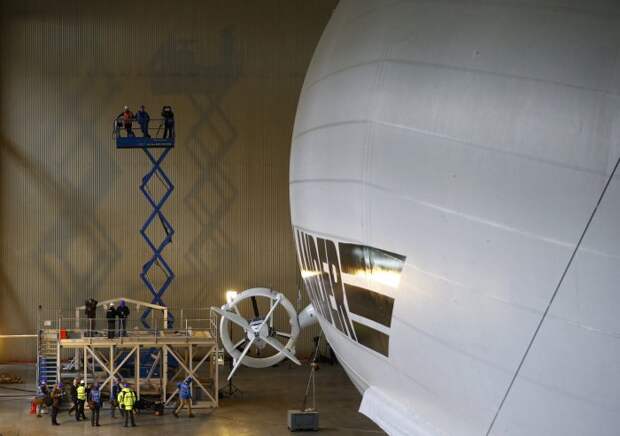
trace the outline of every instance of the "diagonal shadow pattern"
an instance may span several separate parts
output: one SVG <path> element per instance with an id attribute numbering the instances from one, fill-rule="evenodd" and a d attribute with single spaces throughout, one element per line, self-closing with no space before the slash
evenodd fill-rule
<path id="1" fill-rule="evenodd" d="M 198 235 L 190 244 L 184 257 L 195 273 L 203 274 L 215 271 L 218 266 L 213 263 L 217 257 L 216 253 L 235 252 L 233 243 L 222 227 L 223 219 L 231 208 L 238 193 L 229 173 L 224 170 L 222 163 L 236 141 L 239 135 L 221 105 L 221 101 L 239 78 L 240 72 L 233 29 L 227 28 L 219 32 L 219 44 L 218 63 L 211 65 L 201 65 L 196 60 L 197 56 L 194 41 L 182 40 L 171 40 L 156 53 L 152 63 L 152 69 L 155 73 L 152 82 L 154 92 L 164 94 L 185 95 L 192 105 L 197 118 L 190 128 L 188 138 L 183 145 L 184 150 L 191 156 L 191 161 L 196 167 L 197 177 L 188 192 L 184 197 L 184 204 L 198 223 Z M 204 129 L 208 130 L 209 136 L 214 141 L 206 144 Z M 211 196 L 204 195 L 205 188 L 210 190 Z M 209 285 L 205 280 L 203 287 Z"/>

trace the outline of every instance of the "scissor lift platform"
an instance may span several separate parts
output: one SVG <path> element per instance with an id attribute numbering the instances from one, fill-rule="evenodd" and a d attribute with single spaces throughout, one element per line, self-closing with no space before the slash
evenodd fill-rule
<path id="1" fill-rule="evenodd" d="M 175 146 L 175 142 L 174 138 L 157 138 L 135 137 L 123 137 L 116 135 L 116 145 L 118 149 L 133 149 L 140 148 L 138 149 L 151 148 L 172 148 Z"/>

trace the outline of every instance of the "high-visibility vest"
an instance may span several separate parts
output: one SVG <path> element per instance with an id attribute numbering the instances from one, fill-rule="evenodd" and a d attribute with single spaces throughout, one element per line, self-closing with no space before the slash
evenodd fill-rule
<path id="1" fill-rule="evenodd" d="M 125 410 L 132 410 L 134 404 L 136 400 L 136 395 L 131 389 L 127 388 L 123 388 L 121 392 L 118 395 L 117 400 L 120 405 L 123 405 Z"/>
<path id="2" fill-rule="evenodd" d="M 80 400 L 86 400 L 86 388 L 82 385 L 80 385 L 77 389 L 77 399 Z"/>

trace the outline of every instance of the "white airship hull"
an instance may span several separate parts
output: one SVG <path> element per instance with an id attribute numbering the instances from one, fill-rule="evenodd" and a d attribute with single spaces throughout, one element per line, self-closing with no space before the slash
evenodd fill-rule
<path id="1" fill-rule="evenodd" d="M 324 332 L 354 383 L 365 394 L 361 409 L 391 434 L 518 435 L 618 435 L 620 420 L 620 177 L 609 179 L 620 154 L 620 6 L 613 2 L 549 2 L 429 2 L 341 1 L 315 52 L 300 98 L 293 139 L 290 178 L 291 211 L 302 274 Z"/>

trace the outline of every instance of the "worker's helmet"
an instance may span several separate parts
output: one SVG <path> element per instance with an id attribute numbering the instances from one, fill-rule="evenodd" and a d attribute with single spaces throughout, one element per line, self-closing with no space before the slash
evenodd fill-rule
<path id="1" fill-rule="evenodd" d="M 115 303 L 111 302 L 109 304 L 110 307 L 114 306 L 114 304 Z"/>
<path id="2" fill-rule="evenodd" d="M 125 104 L 124 109 L 125 111 L 129 109 L 130 108 L 126 105 Z"/>
<path id="3" fill-rule="evenodd" d="M 81 379 L 80 384 L 84 385 L 86 383 L 84 382 L 86 381 L 82 380 Z"/>
<path id="4" fill-rule="evenodd" d="M 57 387 L 59 388 L 63 388 L 63 386 L 64 386 L 62 382 L 58 383 Z"/>

